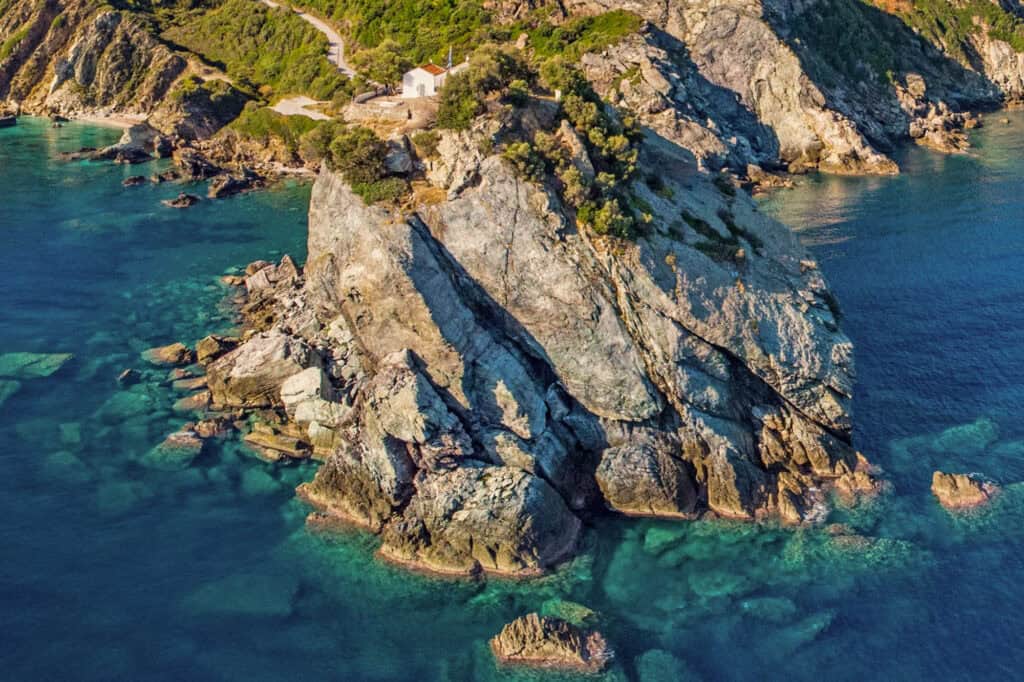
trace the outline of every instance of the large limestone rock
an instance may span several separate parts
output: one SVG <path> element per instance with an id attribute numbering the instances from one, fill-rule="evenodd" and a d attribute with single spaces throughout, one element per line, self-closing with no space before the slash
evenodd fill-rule
<path id="1" fill-rule="evenodd" d="M 506 575 L 524 575 L 539 574 L 573 554 L 581 524 L 554 489 L 543 480 L 524 471 L 509 467 L 467 466 L 445 471 L 420 475 L 416 481 L 416 493 L 401 515 L 384 528 L 381 555 L 392 561 L 441 573 L 472 574 L 482 571 Z"/>
<path id="2" fill-rule="evenodd" d="M 335 174 L 322 173 L 314 188 L 304 294 L 328 327 L 342 325 L 374 374 L 368 382 L 356 384 L 352 422 L 330 430 L 336 449 L 304 495 L 317 507 L 384 533 L 384 556 L 441 571 L 530 572 L 550 561 L 539 548 L 528 561 L 499 530 L 542 515 L 526 501 L 534 499 L 563 516 L 572 509 L 601 504 L 621 513 L 681 518 L 708 511 L 745 520 L 774 515 L 791 524 L 817 518 L 823 513 L 822 487 L 866 476 L 850 443 L 849 405 L 853 382 L 851 343 L 839 330 L 834 303 L 820 273 L 789 231 L 761 215 L 747 198 L 730 195 L 699 177 L 665 178 L 666 190 L 655 193 L 640 182 L 633 189 L 653 210 L 652 230 L 636 242 L 607 252 L 569 222 L 555 197 L 515 176 L 501 159 L 490 156 L 475 166 L 476 185 L 456 190 L 445 203 L 421 206 L 413 216 L 363 204 Z M 745 253 L 734 260 L 718 260 L 699 247 L 711 229 Z M 672 161 L 673 147 L 651 138 L 640 163 L 655 167 Z M 462 525 L 449 512 L 466 504 L 493 509 L 474 526 Z M 491 487 L 493 481 L 508 481 L 509 499 Z"/>
<path id="3" fill-rule="evenodd" d="M 601 672 L 614 657 L 614 653 L 602 635 L 596 631 L 583 630 L 563 620 L 532 613 L 510 622 L 489 642 L 493 653 L 498 662 L 506 664 L 589 673 Z"/>

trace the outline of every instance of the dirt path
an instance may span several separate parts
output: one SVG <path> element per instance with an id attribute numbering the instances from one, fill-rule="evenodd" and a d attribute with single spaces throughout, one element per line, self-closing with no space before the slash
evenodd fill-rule
<path id="1" fill-rule="evenodd" d="M 281 100 L 272 106 L 271 109 L 276 112 L 286 116 L 301 115 L 306 116 L 314 120 L 328 120 L 331 118 L 322 112 L 310 108 L 323 103 L 305 96 L 299 96 Z"/>
<path id="2" fill-rule="evenodd" d="M 329 47 L 327 57 L 330 62 L 336 65 L 339 70 L 350 78 L 355 76 L 355 71 L 346 63 L 344 55 L 344 43 L 342 37 L 328 24 L 317 17 L 302 11 L 285 6 L 289 10 L 321 32 L 328 39 Z M 273 8 L 278 8 L 283 6 L 272 0 L 260 0 L 266 5 Z"/>

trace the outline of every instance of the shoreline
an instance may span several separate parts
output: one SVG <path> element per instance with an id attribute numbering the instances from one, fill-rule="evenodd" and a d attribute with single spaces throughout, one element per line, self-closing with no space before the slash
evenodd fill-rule
<path id="1" fill-rule="evenodd" d="M 140 115 L 116 114 L 89 114 L 72 117 L 74 118 L 69 117 L 72 122 L 78 122 L 101 126 L 110 127 L 126 130 L 145 121 L 147 117 Z"/>

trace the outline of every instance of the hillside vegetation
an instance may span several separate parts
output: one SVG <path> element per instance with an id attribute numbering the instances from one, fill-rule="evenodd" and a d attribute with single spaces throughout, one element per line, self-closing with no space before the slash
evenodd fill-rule
<path id="1" fill-rule="evenodd" d="M 490 15 L 478 0 L 296 0 L 295 5 L 305 7 L 331 20 L 355 43 L 363 48 L 374 48 L 389 38 L 401 46 L 405 55 L 412 62 L 421 63 L 433 60 L 440 62 L 446 58 L 450 46 L 457 55 L 463 55 L 474 47 L 475 39 L 485 32 L 490 23 Z"/>
<path id="2" fill-rule="evenodd" d="M 191 17 L 166 31 L 165 37 L 224 69 L 241 87 L 260 92 L 265 97 L 274 95 L 301 94 L 318 99 L 328 99 L 345 84 L 346 78 L 326 58 L 327 40 L 320 32 L 285 9 L 273 9 L 253 0 L 228 0 L 214 10 Z"/>
<path id="3" fill-rule="evenodd" d="M 945 46 L 947 52 L 965 64 L 970 62 L 969 37 L 979 31 L 976 20 L 988 27 L 990 37 L 1007 42 L 1018 52 L 1024 52 L 1024 20 L 1003 8 L 999 3 L 988 0 L 965 0 L 961 2 L 951 2 L 947 0 L 911 0 L 895 3 L 876 0 L 878 6 L 898 16 L 931 41 Z"/>

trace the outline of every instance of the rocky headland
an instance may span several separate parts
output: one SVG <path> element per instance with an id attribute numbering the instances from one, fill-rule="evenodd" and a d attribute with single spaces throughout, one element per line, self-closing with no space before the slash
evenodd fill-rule
<path id="1" fill-rule="evenodd" d="M 481 153 L 481 140 L 498 134 L 489 119 L 469 131 L 444 133 L 423 185 L 401 206 L 367 205 L 337 172 L 324 168 L 312 191 L 307 265 L 255 263 L 247 271 L 243 309 L 249 331 L 238 346 L 211 349 L 204 357 L 212 407 L 269 415 L 254 444 L 286 456 L 322 458 L 319 474 L 298 493 L 318 510 L 310 521 L 319 526 L 341 521 L 380 533 L 382 558 L 437 573 L 533 575 L 573 555 L 584 523 L 602 512 L 689 520 L 703 515 L 798 524 L 823 518 L 832 487 L 853 495 L 876 490 L 866 462 L 851 444 L 852 349 L 820 270 L 786 228 L 762 215 L 747 196 L 702 173 L 679 173 L 652 187 L 638 179 L 630 188 L 653 213 L 650 230 L 634 241 L 599 237 L 581 226 L 551 187 L 522 179 L 501 155 Z M 652 133 L 642 145 L 641 167 L 686 163 L 685 150 Z"/>

